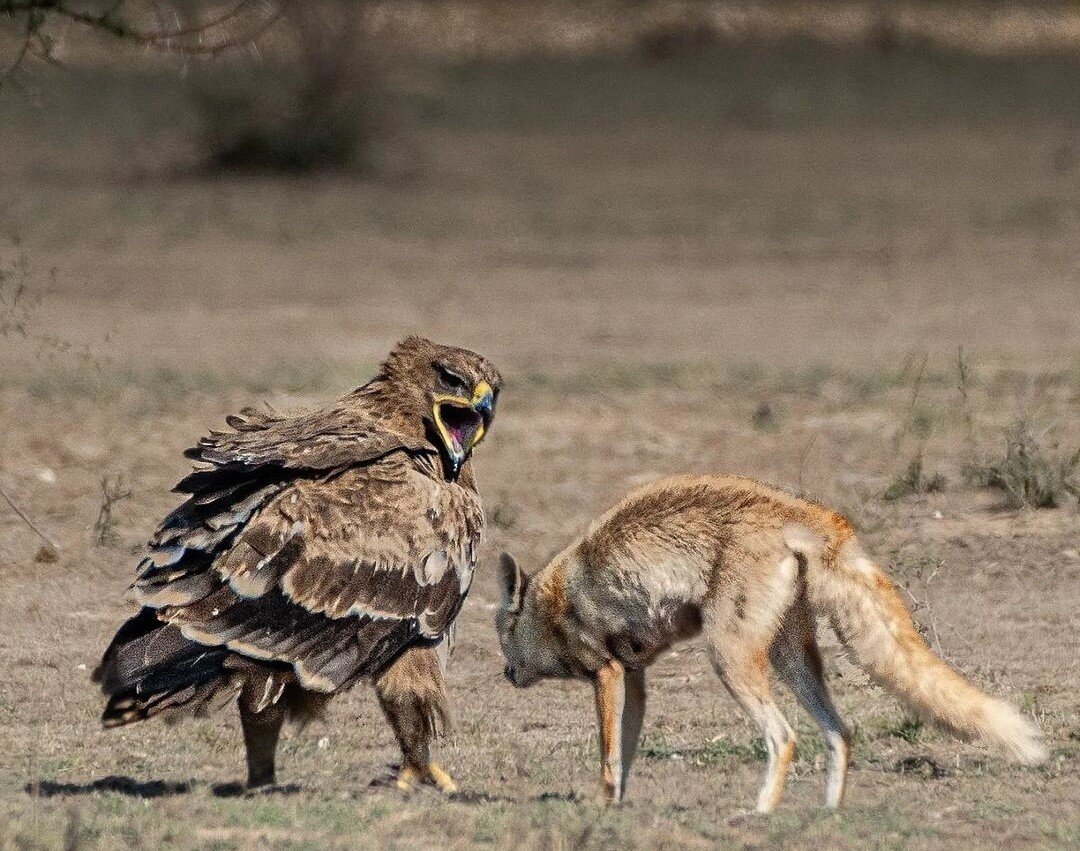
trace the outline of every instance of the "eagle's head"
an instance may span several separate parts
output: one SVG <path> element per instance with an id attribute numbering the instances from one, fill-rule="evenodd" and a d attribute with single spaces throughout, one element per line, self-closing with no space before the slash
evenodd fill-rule
<path id="1" fill-rule="evenodd" d="M 402 390 L 407 388 L 412 402 L 418 407 L 426 436 L 438 447 L 450 476 L 455 476 L 490 428 L 502 382 L 502 376 L 487 359 L 467 349 L 437 344 L 421 337 L 411 336 L 397 345 L 384 364 L 384 373 Z"/>

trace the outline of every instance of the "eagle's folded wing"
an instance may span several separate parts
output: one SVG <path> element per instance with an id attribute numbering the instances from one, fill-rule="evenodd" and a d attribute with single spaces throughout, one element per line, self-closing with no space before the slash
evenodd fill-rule
<path id="1" fill-rule="evenodd" d="M 415 639 L 440 639 L 458 612 L 470 582 L 483 520 L 478 498 L 470 489 L 435 482 L 403 453 L 322 478 L 301 478 L 259 486 L 254 483 L 225 499 L 229 508 L 199 519 L 198 528 L 175 534 L 163 526 L 152 558 L 146 561 L 134 588 L 140 603 L 158 609 L 160 618 L 179 625 L 187 637 L 204 645 L 225 646 L 242 656 L 291 664 L 305 687 L 329 692 L 379 670 Z"/>
<path id="2" fill-rule="evenodd" d="M 245 478 L 254 470 L 269 468 L 283 472 L 301 470 L 330 470 L 368 462 L 398 449 L 435 452 L 429 444 L 404 435 L 388 427 L 376 410 L 367 408 L 347 397 L 334 405 L 300 417 L 285 418 L 272 412 L 248 408 L 226 419 L 234 431 L 227 432 L 213 431 L 184 453 L 188 458 L 208 465 L 193 472 L 178 483 L 175 490 L 185 493 L 207 492 L 211 494 L 224 492 L 234 484 L 237 477 Z"/>
<path id="3" fill-rule="evenodd" d="M 248 408 L 226 419 L 233 432 L 213 432 L 184 454 L 202 464 L 173 488 L 190 497 L 165 518 L 149 543 L 150 555 L 139 566 L 136 590 L 155 607 L 187 604 L 209 593 L 207 568 L 220 552 L 229 549 L 240 530 L 262 506 L 300 477 L 323 474 L 352 465 L 368 463 L 398 449 L 419 453 L 431 450 L 381 426 L 376 414 L 360 406 L 339 404 L 298 418 L 285 418 L 273 412 Z"/>

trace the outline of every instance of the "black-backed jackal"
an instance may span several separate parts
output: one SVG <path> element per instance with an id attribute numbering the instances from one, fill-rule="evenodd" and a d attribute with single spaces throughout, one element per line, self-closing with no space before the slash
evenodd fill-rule
<path id="1" fill-rule="evenodd" d="M 769 758 L 756 809 L 765 813 L 776 807 L 795 747 L 795 735 L 770 694 L 771 667 L 821 728 L 827 745 L 826 806 L 837 807 L 842 802 L 851 741 L 827 689 L 815 634 L 815 615 L 825 615 L 857 662 L 880 684 L 921 715 L 966 740 L 980 740 L 1019 762 L 1036 763 L 1047 757 L 1035 727 L 1008 705 L 976 689 L 928 648 L 891 581 L 861 550 L 847 521 L 836 512 L 749 479 L 736 477 L 679 477 L 662 480 L 634 491 L 592 524 L 587 533 L 530 578 L 504 553 L 500 566 L 502 599 L 496 621 L 509 681 L 522 688 L 545 678 L 581 678 L 593 682 L 600 730 L 603 787 L 608 800 L 621 801 L 639 740 L 645 705 L 645 668 L 673 642 L 703 633 L 715 669 L 739 705 L 754 718 L 764 737 Z"/>

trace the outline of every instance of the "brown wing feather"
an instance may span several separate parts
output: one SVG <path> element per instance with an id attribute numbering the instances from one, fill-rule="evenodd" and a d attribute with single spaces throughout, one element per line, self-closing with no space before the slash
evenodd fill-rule
<path id="1" fill-rule="evenodd" d="M 439 639 L 449 628 L 468 590 L 483 520 L 478 498 L 472 489 L 431 478 L 422 462 L 407 453 L 394 453 L 375 462 L 321 478 L 296 478 L 263 496 L 259 507 L 245 514 L 247 504 L 256 501 L 253 493 L 236 513 L 246 515 L 242 524 L 231 531 L 226 544 L 208 552 L 186 550 L 183 559 L 148 566 L 134 585 L 138 602 L 159 609 L 160 617 L 181 627 L 185 636 L 205 645 L 225 646 L 244 657 L 290 662 L 305 687 L 329 692 L 378 671 L 413 641 Z M 218 523 L 217 514 L 200 524 L 208 529 Z M 188 541 L 192 533 L 166 542 Z M 196 540 L 215 536 L 198 531 Z"/>
<path id="2" fill-rule="evenodd" d="M 305 552 L 282 576 L 281 587 L 290 598 L 313 611 L 335 618 L 358 614 L 374 617 L 416 617 L 420 622 L 422 634 L 432 638 L 442 635 L 469 585 L 483 520 L 477 494 L 458 485 L 435 481 L 404 458 L 346 472 L 320 488 L 302 483 L 280 499 L 281 523 L 304 529 Z M 446 578 L 453 575 L 457 588 Z"/>
<path id="3" fill-rule="evenodd" d="M 235 538 L 261 506 L 297 479 L 369 462 L 392 452 L 403 450 L 423 455 L 433 452 L 431 447 L 404 436 L 399 429 L 391 428 L 379 412 L 380 406 L 361 389 L 331 405 L 297 417 L 286 418 L 274 412 L 248 408 L 226 419 L 233 432 L 213 432 L 185 454 L 205 465 L 179 481 L 175 490 L 192 496 L 165 518 L 150 542 L 150 556 L 139 565 L 136 589 L 145 604 L 156 608 L 198 600 L 210 591 L 205 573 L 218 554 L 231 548 Z M 257 544 L 253 534 L 248 543 Z"/>
<path id="4" fill-rule="evenodd" d="M 372 404 L 359 390 L 333 404 L 301 416 L 287 418 L 270 411 L 262 412 L 248 408 L 226 420 L 235 432 L 212 432 L 184 453 L 188 457 L 212 466 L 197 470 L 181 481 L 176 489 L 182 492 L 229 487 L 231 474 L 239 469 L 275 467 L 287 470 L 329 470 L 365 463 L 393 451 L 404 448 L 415 452 L 434 452 L 433 447 L 424 441 L 409 437 L 390 424 L 376 404 Z"/>
<path id="5" fill-rule="evenodd" d="M 330 692 L 367 673 L 378 673 L 411 644 L 441 638 L 459 610 L 470 581 L 482 518 L 468 464 L 455 483 L 446 482 L 429 425 L 431 368 L 436 356 L 479 360 L 474 354 L 410 338 L 397 347 L 374 379 L 331 405 L 296 418 L 248 409 L 226 419 L 232 431 L 211 433 L 185 454 L 200 465 L 175 488 L 190 497 L 161 523 L 132 588 L 144 608 L 117 633 L 95 674 L 110 698 L 104 723 L 119 724 L 185 705 L 200 707 L 220 693 L 235 693 L 238 672 L 266 678 L 260 693 L 251 698 L 260 709 L 279 698 L 294 675 L 309 688 Z M 497 390 L 499 374 L 480 359 L 479 374 Z"/>

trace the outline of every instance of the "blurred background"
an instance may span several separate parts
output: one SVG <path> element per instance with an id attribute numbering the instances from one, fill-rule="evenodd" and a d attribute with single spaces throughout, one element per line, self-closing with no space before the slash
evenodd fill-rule
<path id="1" fill-rule="evenodd" d="M 42 11 L 36 24 L 10 11 L 3 23 L 12 69 L 2 91 L 0 234 L 8 256 L 25 256 L 39 296 L 58 299 L 38 319 L 70 343 L 143 369 L 182 358 L 212 371 L 250 372 L 272 361 L 320 371 L 378 357 L 390 340 L 412 330 L 459 340 L 548 371 L 571 358 L 890 364 L 916 347 L 1059 361 L 1077 351 L 1076 255 L 1080 13 L 1069 4 L 984 3 L 410 2 L 84 3 L 82 20 Z"/>
<path id="2" fill-rule="evenodd" d="M 452 838 L 540 847 L 788 841 L 837 847 L 974 846 L 984 842 L 1075 844 L 1080 757 L 1077 504 L 1080 430 L 1080 10 L 1073 2 L 645 0 L 268 0 L 158 2 L 0 0 L 0 624 L 0 661 L 0 750 L 16 755 L 0 774 L 0 842 L 178 845 L 194 812 L 220 847 L 263 847 L 265 824 L 294 831 L 268 844 L 346 836 L 358 819 L 385 842 L 444 847 Z M 848 668 L 841 703 L 865 733 L 852 815 L 820 831 L 803 821 L 729 822 L 759 775 L 752 737 L 702 659 L 665 662 L 636 811 L 582 810 L 575 795 L 592 785 L 591 722 L 581 694 L 554 684 L 527 701 L 502 686 L 488 608 L 496 597 L 485 561 L 464 616 L 455 698 L 464 727 L 444 757 L 479 795 L 509 796 L 390 814 L 381 799 L 340 800 L 394 751 L 361 691 L 342 702 L 350 730 L 291 739 L 288 761 L 305 794 L 227 811 L 200 786 L 173 806 L 145 810 L 130 786 L 94 786 L 102 777 L 231 779 L 240 757 L 231 718 L 185 740 L 158 726 L 105 737 L 85 669 L 127 610 L 122 598 L 139 547 L 175 500 L 167 490 L 188 469 L 180 451 L 234 409 L 264 399 L 287 410 L 322 402 L 366 380 L 393 343 L 411 332 L 482 351 L 509 379 L 494 431 L 476 455 L 492 536 L 485 558 L 507 545 L 533 568 L 630 486 L 668 472 L 736 471 L 804 490 L 845 511 L 907 592 L 936 650 L 1040 718 L 1058 761 L 1044 773 L 1005 773 L 909 724 Z M 801 751 L 792 799 L 804 809 L 819 797 L 820 753 Z M 685 685 L 699 675 L 719 707 L 703 715 Z M 941 809 L 946 785 L 963 806 Z"/>

